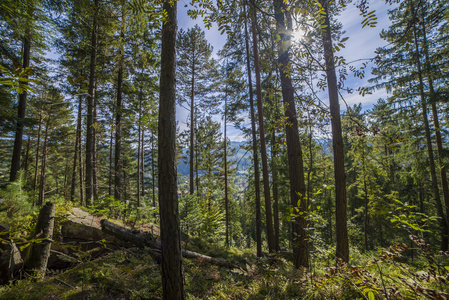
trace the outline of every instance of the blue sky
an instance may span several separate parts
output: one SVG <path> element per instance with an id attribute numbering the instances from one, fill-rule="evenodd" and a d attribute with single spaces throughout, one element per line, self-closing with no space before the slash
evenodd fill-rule
<path id="1" fill-rule="evenodd" d="M 362 28 L 361 22 L 364 20 L 359 11 L 353 4 L 349 4 L 348 6 L 338 18 L 346 32 L 343 36 L 349 37 L 346 43 L 346 47 L 337 54 L 342 56 L 349 62 L 364 59 L 368 59 L 374 57 L 374 52 L 376 48 L 386 45 L 386 42 L 379 38 L 379 34 L 382 29 L 386 29 L 390 24 L 387 13 L 392 7 L 386 4 L 382 1 L 371 1 L 369 11 L 375 10 L 378 24 L 375 28 L 369 27 Z M 345 101 L 340 100 L 341 110 L 346 110 L 346 103 L 350 106 L 361 103 L 364 109 L 369 109 L 376 103 L 378 98 L 385 98 L 387 95 L 385 91 L 377 91 L 370 95 L 361 96 L 355 91 L 349 95 L 346 91 L 342 91 L 342 95 Z M 187 29 L 192 27 L 197 24 L 204 28 L 203 23 L 201 19 L 193 20 L 186 14 L 190 6 L 188 0 L 179 0 L 178 5 L 178 24 L 179 28 Z M 226 40 L 226 36 L 219 33 L 215 24 L 210 30 L 205 29 L 206 37 L 208 41 L 214 48 L 215 54 L 223 46 Z M 370 71 L 374 63 L 370 62 L 363 79 L 356 78 L 350 73 L 344 86 L 355 90 L 359 87 L 368 87 L 368 80 L 371 76 Z M 180 129 L 183 130 L 187 119 L 187 111 L 178 108 L 177 115 Z M 240 132 L 230 126 L 228 129 L 228 134 L 231 140 L 238 141 L 242 140 Z M 319 93 L 319 96 L 324 103 L 328 103 L 327 96 L 327 91 Z M 353 64 L 356 67 L 361 65 L 364 61 L 359 61 Z M 189 6 L 186 9 L 185 5 Z"/>

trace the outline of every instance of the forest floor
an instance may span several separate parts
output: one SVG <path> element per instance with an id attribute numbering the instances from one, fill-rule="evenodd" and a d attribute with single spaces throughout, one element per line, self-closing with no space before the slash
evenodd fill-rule
<path id="1" fill-rule="evenodd" d="M 449 261 L 444 255 L 436 256 L 425 255 L 419 260 L 410 260 L 406 255 L 407 248 L 398 245 L 380 251 L 363 254 L 356 250 L 352 250 L 351 265 L 333 263 L 329 253 L 312 253 L 310 271 L 297 270 L 292 266 L 290 253 L 268 254 L 261 258 L 256 258 L 253 249 L 243 250 L 222 247 L 198 238 L 193 238 L 187 245 L 189 250 L 216 257 L 225 258 L 239 267 L 233 268 L 221 267 L 207 262 L 201 259 L 184 259 L 185 281 L 186 295 L 188 300 L 205 299 L 395 299 L 449 299 L 448 270 Z M 0 299 L 131 299 L 162 299 L 161 268 L 148 249 L 131 246 L 107 251 L 101 256 L 94 259 L 93 251 L 80 251 L 66 268 L 49 270 L 45 279 L 39 281 L 31 279 L 13 281 L 9 286 L 0 287 Z M 72 208 L 73 215 L 68 217 L 91 226 L 100 227 L 100 221 L 103 217 L 94 216 L 78 208 Z M 142 229 L 155 232 L 155 226 L 147 223 Z"/>

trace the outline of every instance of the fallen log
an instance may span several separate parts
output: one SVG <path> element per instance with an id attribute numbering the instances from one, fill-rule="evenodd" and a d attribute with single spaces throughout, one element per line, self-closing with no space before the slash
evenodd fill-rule
<path id="1" fill-rule="evenodd" d="M 105 219 L 101 220 L 101 226 L 103 231 L 125 241 L 132 243 L 137 246 L 142 247 L 149 247 L 153 254 L 157 256 L 156 259 L 160 259 L 161 251 L 161 247 L 160 242 L 157 237 L 148 232 L 144 232 L 137 230 L 131 230 L 111 222 Z M 222 258 L 215 258 L 194 252 L 186 250 L 182 250 L 182 254 L 184 258 L 196 259 L 216 265 L 228 268 L 240 268 L 239 266 L 226 260 Z"/>

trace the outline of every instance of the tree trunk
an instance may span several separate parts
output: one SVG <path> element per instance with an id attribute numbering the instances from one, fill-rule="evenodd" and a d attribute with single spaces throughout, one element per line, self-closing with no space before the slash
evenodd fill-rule
<path id="1" fill-rule="evenodd" d="M 36 146 L 35 166 L 35 170 L 33 187 L 33 191 L 35 191 L 37 187 L 38 177 L 38 168 L 39 156 L 40 142 L 42 127 L 42 118 L 43 120 L 42 113 L 42 109 L 40 112 L 39 125 L 37 141 Z M 34 207 L 34 202 L 33 205 Z"/>
<path id="2" fill-rule="evenodd" d="M 86 191 L 85 196 L 85 205 L 93 205 L 94 189 L 94 151 L 95 143 L 94 112 L 95 93 L 96 71 L 98 33 L 99 2 L 99 0 L 94 0 L 94 11 L 91 41 L 90 71 L 87 101 L 87 121 L 86 148 L 86 166 L 85 187 Z"/>
<path id="3" fill-rule="evenodd" d="M 66 162 L 65 170 L 64 172 L 64 176 L 63 193 L 64 201 L 67 202 L 67 188 L 68 182 L 69 158 L 69 152 L 67 152 L 65 156 Z M 60 192 L 56 193 L 59 194 L 59 193 Z"/>
<path id="4" fill-rule="evenodd" d="M 368 251 L 368 210 L 369 206 L 368 191 L 366 179 L 366 173 L 365 154 L 364 150 L 363 148 L 362 159 L 363 174 L 364 192 L 365 203 L 364 216 L 364 236 L 365 250 Z"/>
<path id="5" fill-rule="evenodd" d="M 278 65 L 280 76 L 282 91 L 282 95 L 286 120 L 285 131 L 286 129 L 287 148 L 289 171 L 290 190 L 291 206 L 299 208 L 300 212 L 307 213 L 306 201 L 304 199 L 306 191 L 301 146 L 299 138 L 297 117 L 294 96 L 294 92 L 289 70 L 290 66 L 289 50 L 290 44 L 291 26 L 291 19 L 287 16 L 288 28 L 284 20 L 285 3 L 281 0 L 274 0 L 275 15 L 276 23 L 276 33 L 281 37 L 278 52 Z M 294 257 L 294 264 L 296 268 L 303 267 L 308 268 L 309 251 L 308 240 L 304 215 L 299 215 L 292 223 L 292 241 Z"/>
<path id="6" fill-rule="evenodd" d="M 334 159 L 334 171 L 336 199 L 336 256 L 345 262 L 349 262 L 349 247 L 347 225 L 347 210 L 346 187 L 346 179 L 344 161 L 344 153 L 343 144 L 339 102 L 338 97 L 337 80 L 336 76 L 332 46 L 331 31 L 329 19 L 328 0 L 319 0 L 325 12 L 323 25 L 326 27 L 322 29 L 324 56 L 326 67 L 326 74 L 327 78 L 332 130 L 332 136 Z"/>
<path id="7" fill-rule="evenodd" d="M 229 209 L 228 188 L 228 174 L 227 169 L 228 171 L 227 164 L 227 83 L 226 85 L 225 95 L 224 114 L 224 168 L 224 175 L 225 203 L 225 228 L 226 246 L 228 247 L 230 246 L 229 231 Z M 226 76 L 228 75 L 226 71 Z"/>
<path id="8" fill-rule="evenodd" d="M 155 255 L 156 253 L 156 258 L 161 257 L 160 245 L 157 240 L 157 237 L 148 232 L 142 232 L 128 229 L 124 227 L 120 226 L 105 219 L 101 220 L 102 230 L 107 233 L 112 235 L 120 239 L 134 244 L 140 247 L 148 247 Z M 223 267 L 232 268 L 230 269 L 238 268 L 238 266 L 225 260 L 221 258 L 215 258 L 197 253 L 192 251 L 182 250 L 182 256 L 186 258 L 196 259 L 200 259 L 202 261 Z"/>
<path id="9" fill-rule="evenodd" d="M 417 31 L 416 24 L 413 24 L 413 31 L 415 50 L 415 56 L 417 67 L 419 86 L 420 96 L 421 100 L 422 114 L 425 130 L 426 141 L 429 159 L 431 177 L 432 189 L 437 209 L 438 216 L 440 217 L 441 231 L 441 251 L 447 251 L 448 249 L 449 236 L 448 231 L 449 227 L 447 221 L 443 208 L 441 201 L 436 174 L 436 171 L 432 144 L 431 139 L 429 123 L 428 122 L 427 107 L 425 99 L 421 64 L 419 57 L 419 49 L 417 37 Z M 415 16 L 415 12 L 412 0 L 410 3 L 412 16 Z"/>
<path id="10" fill-rule="evenodd" d="M 29 156 L 30 144 L 30 140 L 31 136 L 29 133 L 28 136 L 26 151 L 24 161 L 24 184 L 25 186 L 27 182 L 28 172 Z"/>
<path id="11" fill-rule="evenodd" d="M 433 84 L 432 71 L 429 55 L 426 32 L 426 26 L 424 12 L 424 7 L 423 9 L 422 25 L 423 33 L 423 39 L 425 55 L 426 63 L 426 68 L 429 85 L 430 95 L 430 99 L 433 119 L 435 130 L 435 136 L 437 148 L 439 167 L 440 165 L 440 175 L 441 183 L 443 194 L 443 200 L 445 207 L 445 213 L 447 228 L 446 235 L 449 235 L 449 190 L 447 177 L 446 170 L 446 166 L 444 163 L 442 158 L 444 154 L 443 143 L 441 135 L 438 113 L 436 103 L 437 102 Z M 445 249 L 447 250 L 447 245 L 446 240 L 442 242 L 446 243 Z M 449 238 L 445 239 L 449 240 Z"/>
<path id="12" fill-rule="evenodd" d="M 12 158 L 11 162 L 10 177 L 10 182 L 17 180 L 17 174 L 20 169 L 20 162 L 22 147 L 23 131 L 24 125 L 24 121 L 26 110 L 27 92 L 26 90 L 19 93 L 18 110 L 16 128 Z M 31 42 L 32 33 L 31 30 L 31 24 L 26 24 L 26 29 L 25 34 L 23 40 L 23 61 L 22 65 L 24 69 L 29 68 L 30 66 Z M 30 19 L 33 13 L 33 7 L 30 3 L 29 14 Z M 23 85 L 28 86 L 28 82 L 22 82 L 19 84 Z M 24 78 L 28 79 L 27 73 Z"/>
<path id="13" fill-rule="evenodd" d="M 190 179 L 189 183 L 190 193 L 192 196 L 194 193 L 194 160 L 195 150 L 194 148 L 195 140 L 194 127 L 195 129 L 194 114 L 194 96 L 195 88 L 194 90 L 195 76 L 195 69 L 194 58 L 192 61 L 192 66 L 191 71 L 192 69 L 191 86 L 191 92 L 190 115 L 190 163 L 189 161 L 190 169 L 189 168 L 190 175 Z M 193 52 L 192 57 L 194 57 L 195 53 L 194 54 Z M 198 190 L 198 185 L 197 188 Z"/>
<path id="14" fill-rule="evenodd" d="M 138 140 L 137 167 L 137 204 L 138 208 L 140 206 L 141 196 L 140 190 L 141 184 L 141 167 L 140 169 L 141 163 L 141 115 L 141 103 L 140 101 L 139 114 L 139 118 L 138 133 Z"/>
<path id="15" fill-rule="evenodd" d="M 274 237 L 272 215 L 271 200 L 268 169 L 268 163 L 264 127 L 263 113 L 262 96 L 259 59 L 256 27 L 257 25 L 255 8 L 252 6 L 252 12 L 251 16 L 253 45 L 254 62 L 256 81 L 256 89 L 258 113 L 259 127 L 261 151 L 262 168 L 264 191 L 265 206 L 266 224 L 267 236 L 269 252 L 275 252 L 274 241 Z"/>
<path id="16" fill-rule="evenodd" d="M 113 166 L 113 145 L 114 127 L 114 123 L 112 120 L 111 124 L 110 133 L 109 152 L 109 165 L 108 184 L 108 195 L 111 196 L 113 195 L 113 191 L 112 193 L 113 187 L 113 171 L 114 173 Z"/>
<path id="17" fill-rule="evenodd" d="M 37 243 L 31 244 L 25 263 L 25 269 L 31 271 L 31 275 L 42 279 L 45 275 L 48 259 L 50 255 L 50 251 L 53 234 L 54 223 L 55 205 L 54 203 L 47 202 L 41 209 L 38 218 L 38 220 L 36 225 L 34 238 L 43 240 Z"/>
<path id="18" fill-rule="evenodd" d="M 122 146 L 121 148 L 122 140 L 122 115 L 123 111 L 122 94 L 123 74 L 123 70 L 124 40 L 123 23 L 125 22 L 123 19 L 126 16 L 122 15 L 122 27 L 121 31 L 120 40 L 120 53 L 118 70 L 117 85 L 116 116 L 116 120 L 115 127 L 116 125 L 115 148 L 115 182 L 114 189 L 115 187 L 114 197 L 118 200 L 122 200 L 123 196 L 122 183 L 122 159 L 121 154 Z"/>
<path id="19" fill-rule="evenodd" d="M 158 156 L 159 178 L 159 202 L 162 260 L 162 273 L 163 299 L 168 300 L 182 300 L 186 298 L 184 288 L 184 281 L 180 237 L 180 228 L 178 206 L 176 161 L 176 46 L 177 20 L 177 3 L 164 2 L 163 7 L 166 14 L 166 19 L 163 23 L 162 28 L 161 71 L 160 80 L 160 97 L 158 131 Z"/>
<path id="20" fill-rule="evenodd" d="M 142 126 L 142 130 L 141 147 L 141 195 L 144 196 L 145 186 L 145 180 L 144 182 L 145 174 L 145 126 Z"/>
<path id="21" fill-rule="evenodd" d="M 85 187 L 84 182 L 85 184 L 84 165 L 83 160 L 82 141 L 82 127 L 80 127 L 79 136 L 79 156 L 78 154 L 79 160 L 79 174 L 80 194 L 80 202 L 82 206 L 86 206 L 85 195 Z"/>
<path id="22" fill-rule="evenodd" d="M 152 133 L 152 138 L 151 142 L 152 146 L 151 150 L 152 156 L 152 166 L 151 164 L 152 172 L 152 189 L 153 203 L 153 207 L 156 208 L 156 195 L 155 191 L 156 191 L 155 181 L 156 177 L 155 166 L 155 151 L 154 147 L 155 137 L 153 130 Z"/>
<path id="23" fill-rule="evenodd" d="M 76 133 L 75 148 L 74 155 L 73 168 L 71 184 L 70 201 L 74 202 L 75 189 L 76 183 L 76 174 L 77 168 L 78 152 L 79 146 L 81 142 L 80 137 L 81 139 L 81 134 L 82 102 L 82 98 L 80 95 L 79 97 L 78 111 L 77 120 L 77 126 Z"/>
<path id="24" fill-rule="evenodd" d="M 256 238 L 257 256 L 260 257 L 262 256 L 262 248 L 261 227 L 262 229 L 261 220 L 261 211 L 260 188 L 259 167 L 257 141 L 254 106 L 253 93 L 251 70 L 250 61 L 249 40 L 249 36 L 247 27 L 247 23 L 246 2 L 244 6 L 245 22 L 245 38 L 246 58 L 248 79 L 249 89 L 250 111 L 251 126 L 252 136 L 254 175 L 255 200 L 256 218 Z"/>
<path id="25" fill-rule="evenodd" d="M 271 153 L 272 157 L 271 161 L 272 165 L 272 178 L 273 200 L 273 209 L 274 231 L 274 243 L 275 251 L 280 251 L 280 233 L 279 210 L 279 203 L 278 180 L 278 173 L 275 160 L 277 156 L 276 143 L 276 139 L 275 130 L 276 132 L 275 124 L 273 124 L 272 135 L 272 146 Z"/>
<path id="26" fill-rule="evenodd" d="M 97 120 L 97 102 L 98 100 L 96 90 L 97 92 L 97 81 L 95 81 L 95 85 L 94 94 L 95 95 L 94 100 L 93 120 L 94 124 L 93 148 L 93 168 L 92 172 L 93 176 L 92 178 L 93 186 L 93 197 L 94 201 L 98 201 L 98 189 L 97 176 L 98 172 L 97 155 L 98 144 L 95 125 L 98 125 Z"/>
<path id="27" fill-rule="evenodd" d="M 42 156 L 41 171 L 40 181 L 39 196 L 37 204 L 38 206 L 42 206 L 44 202 L 45 193 L 46 173 L 47 156 L 48 148 L 48 129 L 50 122 L 50 117 L 49 115 L 46 124 L 45 134 L 43 152 Z"/>

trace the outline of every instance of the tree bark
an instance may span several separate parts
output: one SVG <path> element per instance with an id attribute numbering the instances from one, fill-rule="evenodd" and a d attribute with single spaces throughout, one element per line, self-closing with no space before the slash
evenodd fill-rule
<path id="1" fill-rule="evenodd" d="M 92 172 L 93 176 L 92 178 L 93 186 L 93 197 L 94 201 L 98 201 L 98 186 L 97 179 L 98 171 L 97 156 L 98 142 L 96 132 L 96 127 L 94 126 L 93 147 L 93 168 Z M 98 125 L 97 120 L 97 105 L 98 99 L 96 91 L 97 91 L 97 82 L 95 79 L 95 84 L 94 93 L 95 97 L 94 98 L 93 121 L 95 125 Z"/>
<path id="2" fill-rule="evenodd" d="M 50 251 L 53 234 L 54 223 L 55 205 L 56 204 L 48 202 L 41 208 L 35 230 L 35 239 L 42 239 L 40 242 L 31 244 L 25 264 L 25 269 L 31 271 L 32 275 L 39 278 L 43 278 L 45 275 L 48 259 L 50 255 Z"/>
<path id="3" fill-rule="evenodd" d="M 230 246 L 229 231 L 229 210 L 228 187 L 228 174 L 227 169 L 228 171 L 227 164 L 227 83 L 226 85 L 225 95 L 224 114 L 224 168 L 224 175 L 225 203 L 225 234 L 226 246 L 228 247 Z M 227 77 L 227 73 L 226 71 L 226 75 Z"/>
<path id="4" fill-rule="evenodd" d="M 113 195 L 113 191 L 112 193 L 113 187 L 113 144 L 114 138 L 113 140 L 114 134 L 114 124 L 113 118 L 110 127 L 110 132 L 109 151 L 109 164 L 108 183 L 108 195 L 111 196 Z"/>
<path id="5" fill-rule="evenodd" d="M 142 196 L 144 196 L 145 186 L 145 180 L 144 182 L 145 174 L 145 126 L 142 126 L 141 149 L 141 192 L 140 192 Z"/>
<path id="6" fill-rule="evenodd" d="M 191 86 L 191 92 L 190 115 L 190 159 L 189 163 L 190 167 L 189 171 L 190 173 L 190 179 L 189 183 L 190 193 L 192 196 L 194 193 L 194 163 L 195 147 L 194 149 L 195 140 L 194 127 L 195 129 L 194 114 L 194 96 L 195 88 L 194 90 L 195 78 L 195 62 L 194 58 L 195 56 L 195 49 L 196 48 L 192 47 L 194 52 L 193 51 L 192 58 L 193 56 L 192 62 L 192 66 L 191 71 L 192 69 Z M 197 186 L 197 191 L 198 189 L 198 184 Z"/>
<path id="7" fill-rule="evenodd" d="M 151 167 L 152 169 L 152 189 L 153 203 L 153 207 L 156 208 L 156 192 L 155 194 L 156 188 L 155 184 L 156 179 L 155 164 L 155 151 L 154 146 L 155 138 L 154 131 L 152 131 L 151 147 L 152 163 Z"/>
<path id="8" fill-rule="evenodd" d="M 176 62 L 176 44 L 177 22 L 177 1 L 171 2 L 163 2 L 163 8 L 166 13 L 166 19 L 162 26 L 161 76 L 160 77 L 160 97 L 158 131 L 158 156 L 159 178 L 159 201 L 161 236 L 163 300 L 181 300 L 185 299 L 184 280 L 180 236 L 180 227 L 178 205 L 176 159 Z"/>
<path id="9" fill-rule="evenodd" d="M 115 144 L 115 183 L 114 188 L 115 190 L 114 195 L 115 199 L 120 200 L 123 198 L 122 175 L 122 159 L 121 155 L 122 145 L 122 116 L 123 110 L 122 95 L 123 73 L 123 66 L 124 44 L 124 38 L 123 25 L 125 16 L 122 14 L 122 26 L 120 38 L 119 61 L 117 83 L 116 117 L 116 121 L 115 125 L 116 129 Z"/>
<path id="10" fill-rule="evenodd" d="M 279 202 L 278 179 L 278 173 L 276 163 L 275 161 L 277 156 L 276 143 L 276 139 L 275 130 L 276 132 L 275 124 L 273 124 L 272 135 L 272 146 L 271 153 L 272 157 L 271 161 L 272 167 L 272 178 L 273 200 L 273 210 L 274 232 L 274 243 L 275 251 L 280 251 L 280 233 L 279 210 Z"/>
<path id="11" fill-rule="evenodd" d="M 65 158 L 66 160 L 66 162 L 64 174 L 63 193 L 64 201 L 67 202 L 67 191 L 69 167 L 69 152 L 66 152 Z M 59 194 L 59 192 L 56 193 Z"/>
<path id="12" fill-rule="evenodd" d="M 79 154 L 79 174 L 80 194 L 80 203 L 83 207 L 84 206 L 86 205 L 85 198 L 85 188 L 84 181 L 85 183 L 84 169 L 82 145 L 82 127 L 80 127 L 79 136 L 79 150 L 78 148 Z"/>
<path id="13" fill-rule="evenodd" d="M 32 135 L 28 134 L 27 146 L 26 149 L 24 161 L 24 184 L 25 186 L 27 182 L 28 172 L 29 156 L 30 144 L 31 136 Z"/>
<path id="14" fill-rule="evenodd" d="M 262 257 L 261 217 L 261 206 L 260 193 L 259 162 L 258 157 L 257 138 L 255 122 L 254 102 L 253 97 L 253 92 L 251 70 L 250 61 L 249 40 L 249 36 L 247 27 L 247 23 L 246 2 L 244 6 L 245 22 L 245 40 L 246 56 L 247 70 L 249 90 L 250 112 L 252 139 L 253 156 L 254 174 L 255 202 L 256 216 L 256 237 L 257 257 Z"/>
<path id="15" fill-rule="evenodd" d="M 140 101 L 139 110 L 139 118 L 138 133 L 138 144 L 137 163 L 137 204 L 138 208 L 140 206 L 141 196 L 140 190 L 141 184 L 141 167 L 140 169 L 141 163 L 141 115 L 141 103 Z"/>
<path id="16" fill-rule="evenodd" d="M 296 109 L 294 98 L 294 92 L 289 70 L 290 64 L 289 50 L 290 44 L 291 26 L 291 19 L 287 16 L 287 27 L 284 19 L 285 3 L 281 0 L 274 0 L 275 15 L 276 23 L 276 31 L 280 38 L 280 42 L 278 52 L 278 65 L 280 76 L 282 91 L 282 95 L 286 120 L 285 131 L 286 129 L 287 148 L 289 171 L 290 192 L 291 204 L 294 207 L 298 207 L 300 212 L 307 213 L 306 201 L 304 199 L 306 193 L 302 153 L 298 130 L 298 125 Z M 296 268 L 303 267 L 308 268 L 309 251 L 308 240 L 306 229 L 306 222 L 303 214 L 296 217 L 292 224 L 292 242 L 294 257 L 294 264 Z"/>
<path id="17" fill-rule="evenodd" d="M 70 201 L 74 202 L 75 189 L 76 183 L 76 174 L 77 168 L 78 152 L 79 146 L 81 142 L 81 134 L 82 104 L 82 98 L 80 95 L 79 97 L 78 111 L 77 120 L 76 136 L 75 145 L 74 158 L 73 165 L 73 169 L 71 183 Z"/>
<path id="18" fill-rule="evenodd" d="M 50 117 L 49 115 L 47 120 L 46 125 L 44 142 L 42 158 L 41 169 L 40 184 L 38 200 L 37 204 L 38 206 L 42 206 L 44 202 L 45 193 L 46 175 L 47 154 L 48 152 L 48 130 L 50 123 Z"/>
<path id="19" fill-rule="evenodd" d="M 258 113 L 259 127 L 261 150 L 262 169 L 264 190 L 265 209 L 267 237 L 269 252 L 275 252 L 274 241 L 274 237 L 272 215 L 271 198 L 269 182 L 268 166 L 268 162 L 265 137 L 263 114 L 262 94 L 260 74 L 260 70 L 258 50 L 256 26 L 257 27 L 256 14 L 254 6 L 253 4 L 251 10 L 252 12 L 251 17 L 252 29 L 253 47 L 256 82 L 256 89 Z"/>
<path id="20" fill-rule="evenodd" d="M 22 143 L 23 135 L 24 121 L 26 110 L 27 94 L 26 90 L 19 93 L 18 110 L 16 128 L 12 158 L 11 162 L 10 177 L 10 182 L 14 182 L 17 178 L 17 174 L 19 171 L 21 166 L 20 157 L 21 159 Z M 31 29 L 31 25 L 28 20 L 28 22 L 23 40 L 23 60 L 22 65 L 24 69 L 29 68 L 30 66 L 31 44 L 31 38 L 32 34 Z M 29 17 L 31 18 L 33 11 L 32 5 L 30 5 L 29 13 Z M 22 82 L 19 84 L 23 85 L 28 86 L 28 82 Z M 28 75 L 23 76 L 28 80 Z"/>
<path id="21" fill-rule="evenodd" d="M 42 127 L 42 118 L 43 120 L 42 113 L 42 109 L 40 112 L 39 125 L 37 141 L 36 146 L 35 165 L 35 170 L 33 187 L 33 191 L 35 191 L 37 187 L 38 177 L 38 168 L 39 156 L 40 142 Z"/>
<path id="22" fill-rule="evenodd" d="M 94 116 L 95 89 L 96 75 L 97 50 L 98 34 L 99 1 L 100 0 L 94 0 L 94 12 L 92 29 L 91 42 L 90 70 L 87 103 L 87 115 L 86 154 L 86 165 L 85 188 L 86 189 L 85 196 L 85 205 L 93 205 L 94 189 L 94 155 L 95 139 Z"/>
<path id="23" fill-rule="evenodd" d="M 346 179 L 344 161 L 344 155 L 340 111 L 340 107 L 338 97 L 337 81 L 334 63 L 334 59 L 332 47 L 331 31 L 329 17 L 328 0 L 319 0 L 325 12 L 323 25 L 326 27 L 322 31 L 325 64 L 326 70 L 331 118 L 332 136 L 334 160 L 334 169 L 336 200 L 336 256 L 345 262 L 349 262 L 349 245 L 347 227 L 347 209 L 346 186 Z"/>

